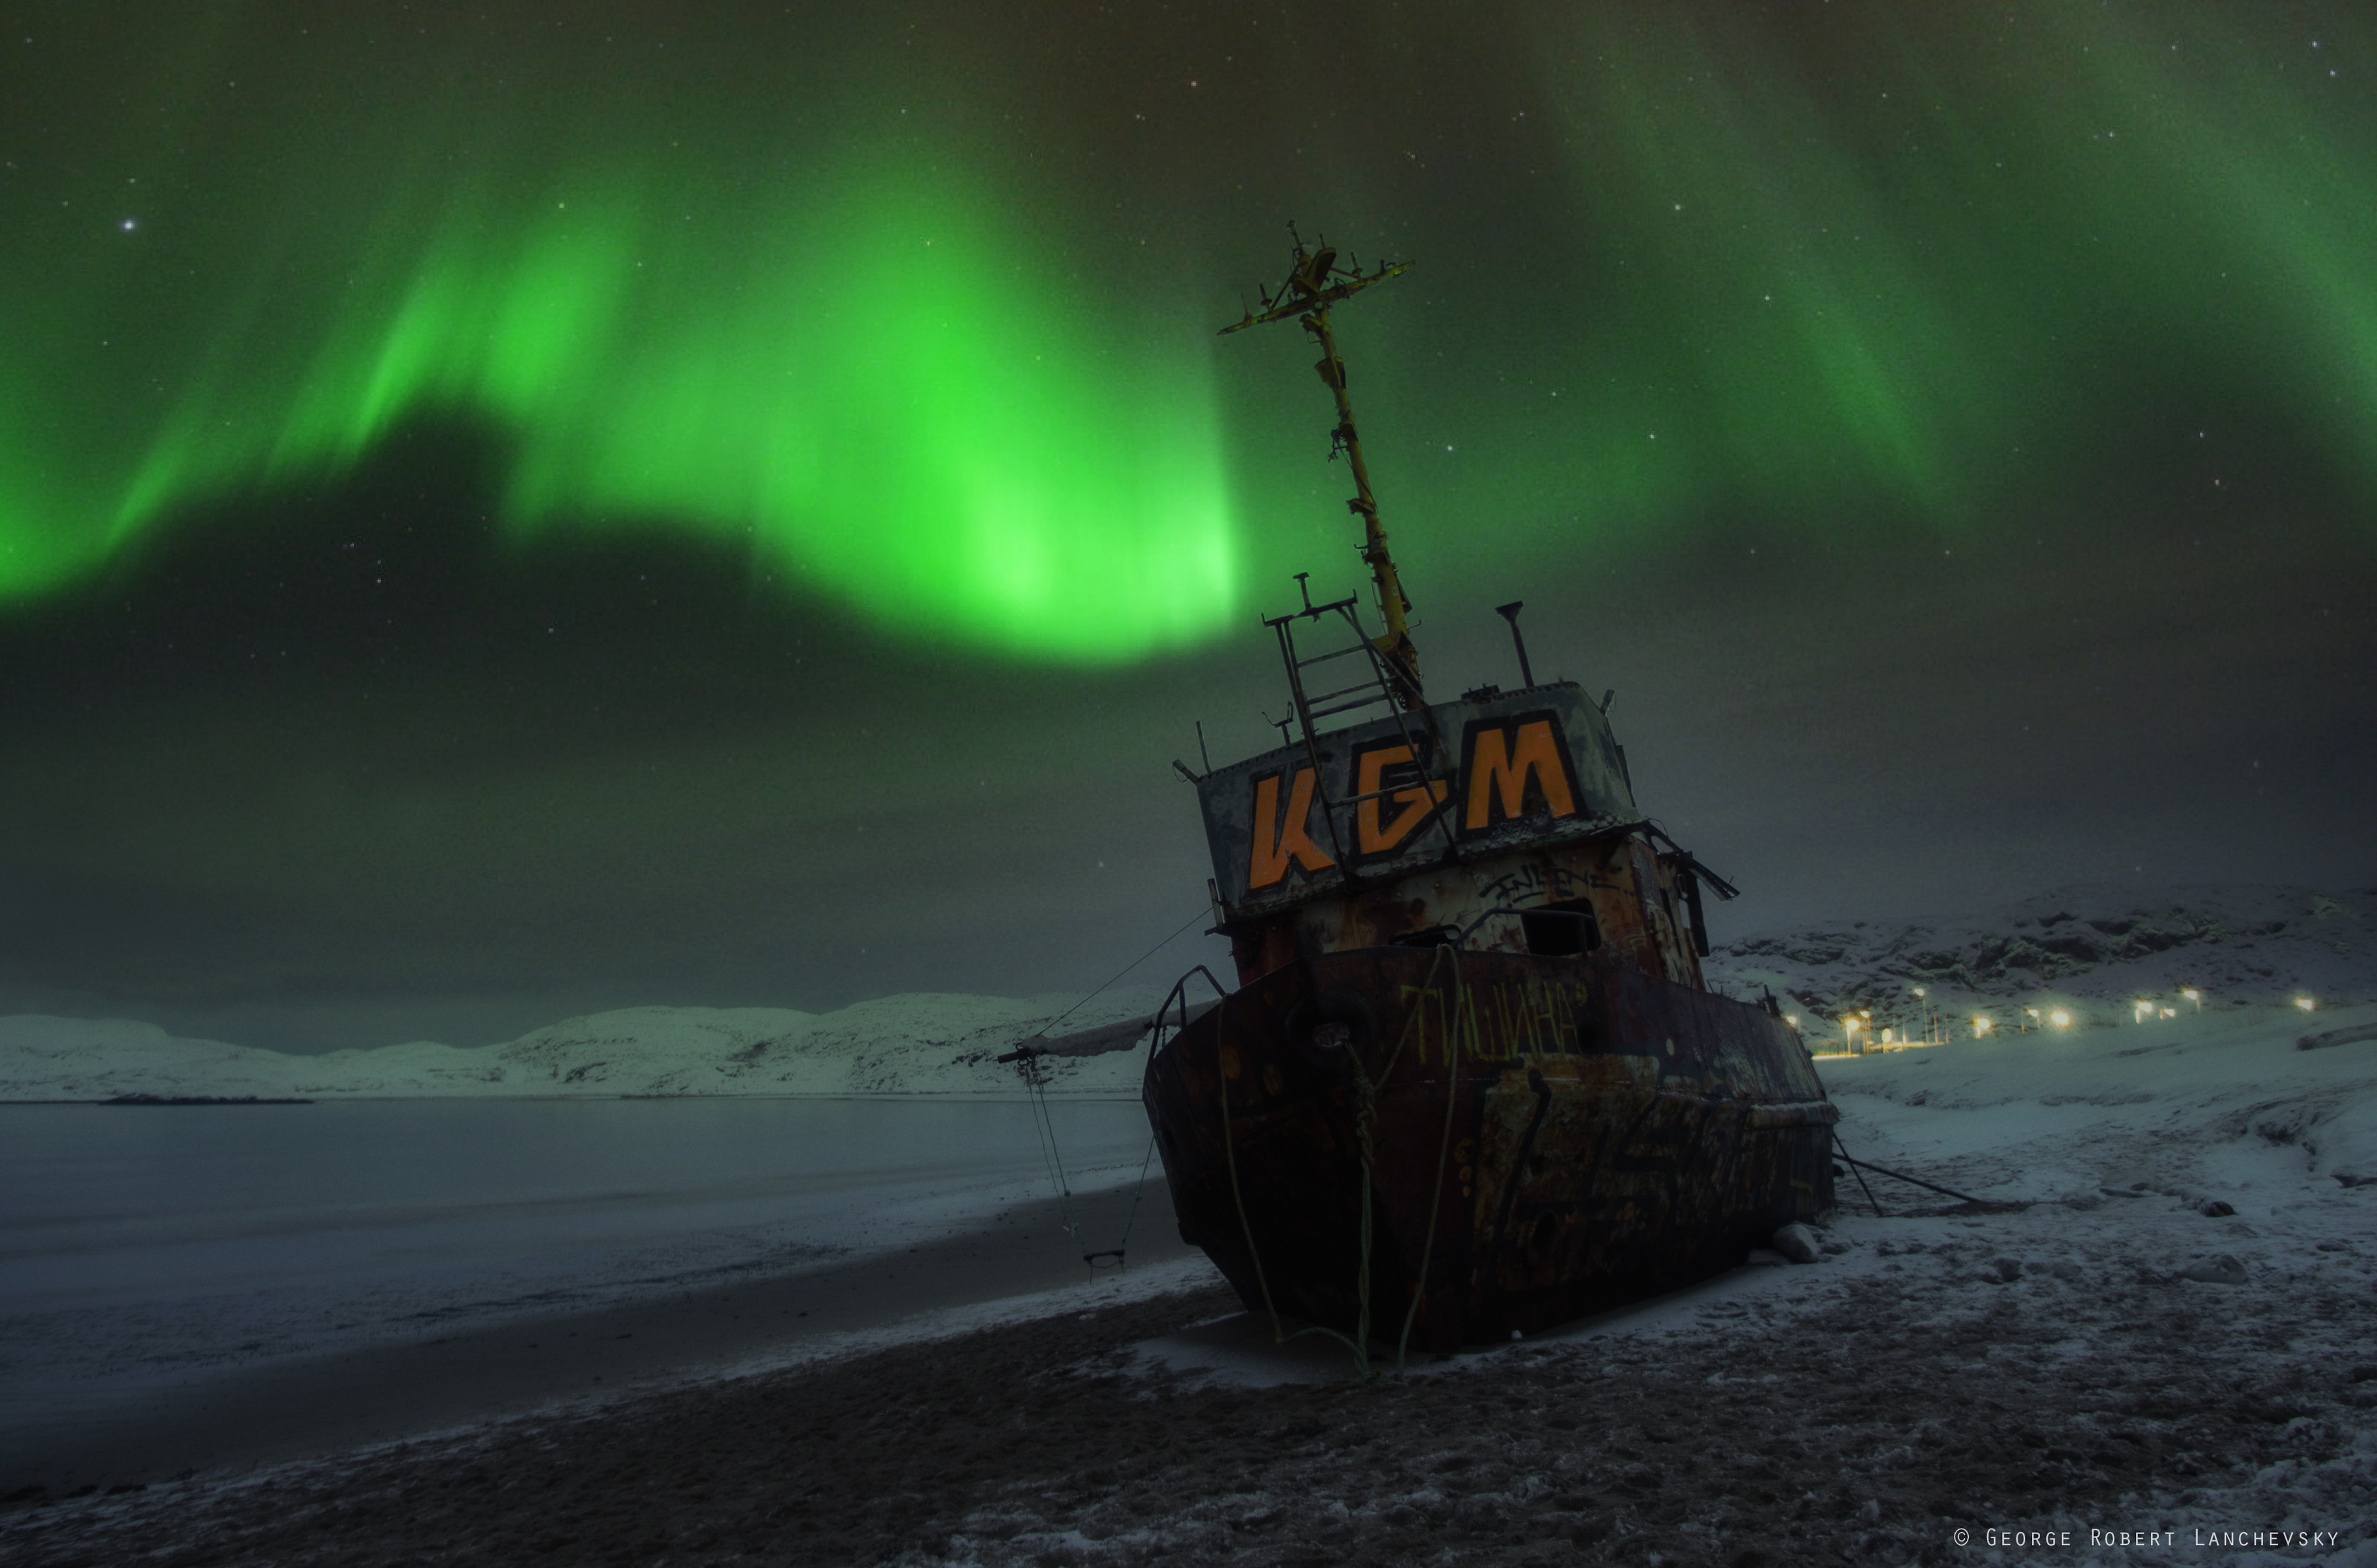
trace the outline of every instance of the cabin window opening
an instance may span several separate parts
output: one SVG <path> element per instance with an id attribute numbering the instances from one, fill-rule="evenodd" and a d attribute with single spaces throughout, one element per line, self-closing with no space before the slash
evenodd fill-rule
<path id="1" fill-rule="evenodd" d="M 1599 949 L 1603 940 L 1590 900 L 1582 898 L 1551 903 L 1520 916 L 1527 952 L 1539 956 L 1575 956 Z"/>

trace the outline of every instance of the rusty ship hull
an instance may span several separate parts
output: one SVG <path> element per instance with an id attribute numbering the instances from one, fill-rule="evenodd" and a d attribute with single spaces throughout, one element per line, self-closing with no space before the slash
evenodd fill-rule
<path id="1" fill-rule="evenodd" d="M 1248 1307 L 1434 1351 L 1537 1331 L 1736 1266 L 1781 1226 L 1833 1207 L 1829 1129 L 1836 1117 L 1795 1033 L 1770 1011 L 1612 962 L 1398 946 L 1311 953 L 1240 988 L 1170 1038 L 1150 1059 L 1143 1093 L 1184 1237 L 1208 1253 Z"/>
<path id="2" fill-rule="evenodd" d="M 1173 764 L 1195 786 L 1212 859 L 1212 932 L 1229 939 L 1237 987 L 1191 1017 L 1183 979 L 1146 1070 L 1144 1095 L 1184 1237 L 1209 1253 L 1250 1309 L 1294 1316 L 1347 1336 L 1438 1349 L 1541 1329 L 1720 1272 L 1785 1225 L 1832 1208 L 1831 1107 L 1792 1023 L 1769 998 L 1764 1007 L 1711 993 L 1699 961 L 1709 953 L 1702 892 L 1736 892 L 1643 812 L 1607 714 L 1614 690 L 1595 700 L 1572 679 L 1536 680 L 1512 602 L 1496 609 L 1510 623 L 1520 683 L 1430 701 L 1355 422 L 1331 309 L 1405 269 L 1399 262 L 1367 270 L 1298 237 L 1286 282 L 1225 332 L 1294 320 L 1322 353 L 1315 367 L 1336 404 L 1330 455 L 1346 458 L 1382 631 L 1371 635 L 1356 595 L 1316 604 L 1299 573 L 1299 607 L 1264 621 L 1276 639 L 1288 691 L 1278 747 L 1200 772 Z"/>

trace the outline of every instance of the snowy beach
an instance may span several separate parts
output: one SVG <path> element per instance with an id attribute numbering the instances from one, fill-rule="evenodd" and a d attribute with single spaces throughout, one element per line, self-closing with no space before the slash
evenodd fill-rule
<path id="1" fill-rule="evenodd" d="M 445 1561 L 1025 1563 L 1475 1561 L 2158 1562 L 2377 1562 L 2377 1003 L 2300 1009 L 2281 1001 L 1821 1061 L 1851 1153 L 1984 1201 L 1973 1205 L 1871 1174 L 1877 1215 L 1850 1179 L 1814 1265 L 1762 1254 L 1724 1278 L 1526 1343 L 1482 1349 L 1360 1386 L 1344 1354 L 1308 1340 L 1281 1351 L 1194 1255 L 997 1301 L 914 1307 L 887 1298 L 870 1326 L 689 1375 L 651 1364 L 616 1393 L 578 1389 L 534 1410 L 401 1442 L 244 1471 L 113 1481 L 147 1490 L 21 1503 L 0 1532 L 0 1560 L 43 1564 L 129 1560 L 345 1563 L 408 1561 L 433 1544 Z"/>

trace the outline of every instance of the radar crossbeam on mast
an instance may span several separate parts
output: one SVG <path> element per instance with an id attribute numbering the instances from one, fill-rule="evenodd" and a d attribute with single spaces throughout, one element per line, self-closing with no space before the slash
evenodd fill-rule
<path id="1" fill-rule="evenodd" d="M 1295 245 L 1290 273 L 1276 294 L 1265 294 L 1263 308 L 1220 330 L 1224 335 L 1258 325 L 1293 318 L 1318 341 L 1322 355 L 1314 367 L 1334 397 L 1339 420 L 1332 433 L 1331 456 L 1346 455 L 1357 490 L 1347 502 L 1348 510 L 1364 521 L 1363 557 L 1371 569 L 1385 629 L 1375 644 L 1399 676 L 1397 697 L 1407 710 L 1425 706 L 1418 657 L 1408 629 L 1409 606 L 1390 553 L 1347 393 L 1344 364 L 1336 348 L 1329 313 L 1333 305 L 1408 269 L 1409 263 L 1383 262 L 1366 273 L 1354 257 L 1340 267 L 1338 251 L 1323 239 L 1309 248 L 1291 223 Z"/>

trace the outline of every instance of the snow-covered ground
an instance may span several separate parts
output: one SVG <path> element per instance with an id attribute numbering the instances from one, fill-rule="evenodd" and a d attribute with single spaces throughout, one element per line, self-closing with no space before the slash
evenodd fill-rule
<path id="1" fill-rule="evenodd" d="M 469 1049 L 429 1041 L 305 1056 L 173 1035 L 146 1023 L 24 1015 L 0 1018 L 0 1100 L 90 1100 L 126 1095 L 338 1098 L 405 1098 L 429 1096 L 827 1095 L 913 1095 L 1013 1097 L 1025 1092 L 1014 1068 L 995 1059 L 1066 1011 L 1073 999 L 926 995 L 883 998 L 820 1015 L 789 1010 L 644 1007 L 569 1019 L 501 1044 Z M 1088 1058 L 1050 1057 L 1044 1066 L 1049 1094 L 1137 1097 L 1145 1051 L 1124 1050 Z M 1159 996 L 1113 991 L 1080 1006 L 1058 1027 L 1076 1032 L 1151 1013 Z"/>
<path id="2" fill-rule="evenodd" d="M 1969 1035 L 1974 1015 L 1991 1015 L 1998 1029 L 2015 1027 L 2027 1006 L 2045 1015 L 2060 1006 L 2085 1022 L 2130 1022 L 2140 1000 L 2192 1013 L 2198 1003 L 2180 993 L 2193 988 L 2206 1009 L 2311 999 L 2319 1009 L 2377 999 L 2377 891 L 2337 892 L 2271 885 L 2167 887 L 2070 886 L 1989 911 L 1919 922 L 1837 921 L 1781 933 L 1757 934 L 1718 945 L 1706 966 L 1714 982 L 1750 997 L 1767 987 L 1802 1017 L 1811 1044 L 1841 1039 L 1838 1021 L 1845 1012 L 1870 1009 L 1874 1036 L 1884 1027 L 1923 1035 L 1926 1007 L 1958 1035 Z"/>
<path id="3" fill-rule="evenodd" d="M 0 1526 L 0 1550 L 56 1565 L 201 1548 L 247 1561 L 327 1562 L 399 1558 L 433 1538 L 491 1562 L 599 1515 L 631 1483 L 634 1526 L 673 1560 L 795 1558 L 1000 1568 L 1033 1563 L 1424 1562 L 2168 1563 L 2377 1565 L 2377 1001 L 2301 1012 L 2272 1001 L 2144 1024 L 2103 1024 L 1820 1062 L 1852 1154 L 1989 1200 L 1976 1207 L 1876 1176 L 1877 1216 L 1849 1179 L 1812 1265 L 1772 1257 L 1673 1297 L 1353 1388 L 1350 1359 L 1306 1339 L 1284 1353 L 1212 1289 L 1164 1304 L 1039 1298 L 900 1328 L 893 1340 L 1023 1318 L 982 1338 L 849 1345 L 850 1359 L 699 1382 L 311 1466 L 33 1510 Z"/>
<path id="4" fill-rule="evenodd" d="M 1405 1421 L 1426 1433 L 1408 1454 L 1371 1442 L 1349 1472 L 1334 1430 L 1253 1476 L 1153 1508 L 1140 1499 L 1048 1507 L 1045 1481 L 980 1509 L 938 1553 L 904 1560 L 1016 1566 L 1087 1539 L 1075 1562 L 1128 1562 L 1158 1545 L 1181 1561 L 1246 1561 L 1246 1520 L 1280 1521 L 1271 1558 L 1360 1543 L 1415 1561 L 1463 1523 L 1504 1533 L 1507 1561 L 1848 1561 L 2017 1563 L 2377 1563 L 2377 1002 L 2305 1015 L 2284 1003 L 1821 1061 L 1845 1146 L 1861 1158 L 1972 1194 L 1977 1206 L 1873 1174 L 1879 1215 L 1849 1177 L 1812 1267 L 1769 1254 L 1705 1285 L 1517 1343 L 1415 1368 Z M 1351 1373 L 1346 1351 L 1312 1339 L 1275 1347 L 1269 1323 L 1244 1313 L 1118 1350 L 1072 1375 L 1244 1404 L 1270 1388 L 1253 1429 L 1288 1419 Z M 1330 1498 L 1333 1520 L 1312 1518 L 1308 1497 Z"/>
<path id="5" fill-rule="evenodd" d="M 1917 1165 L 1946 1185 L 1980 1198 L 2075 1201 L 2143 1191 L 2167 1202 L 2229 1203 L 2242 1214 L 2344 1186 L 2377 1182 L 2377 1002 L 2307 1013 L 2282 1005 L 1987 1038 L 1820 1061 L 1820 1073 L 1845 1114 L 1839 1132 L 1851 1154 L 1889 1166 Z M 1854 1183 L 1844 1183 L 1843 1205 L 1857 1204 Z"/>

